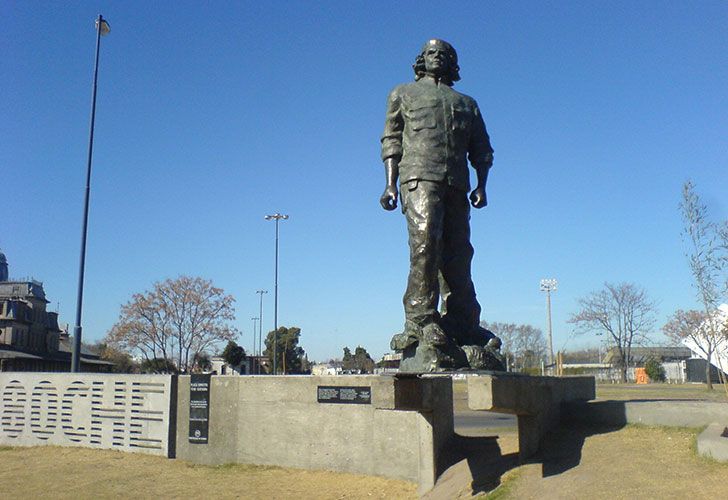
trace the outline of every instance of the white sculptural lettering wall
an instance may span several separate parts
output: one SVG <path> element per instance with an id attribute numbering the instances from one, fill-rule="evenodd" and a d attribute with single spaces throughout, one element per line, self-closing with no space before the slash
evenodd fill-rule
<path id="1" fill-rule="evenodd" d="M 169 375 L 136 375 L 9 372 L 0 374 L 0 444 L 15 446 L 55 445 L 106 448 L 173 456 L 174 437 L 170 448 L 170 423 L 174 421 L 170 408 L 177 382 Z"/>

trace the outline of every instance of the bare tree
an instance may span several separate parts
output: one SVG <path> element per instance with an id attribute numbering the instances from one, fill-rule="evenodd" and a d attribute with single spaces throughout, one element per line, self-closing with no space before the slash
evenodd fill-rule
<path id="1" fill-rule="evenodd" d="M 106 342 L 113 346 L 142 356 L 146 359 L 171 359 L 180 371 L 189 371 L 204 352 L 222 342 L 232 340 L 237 334 L 236 329 L 228 324 L 234 320 L 234 297 L 225 294 L 223 289 L 214 287 L 211 281 L 196 277 L 181 276 L 177 279 L 154 283 L 153 290 L 139 294 L 135 294 L 129 302 L 121 307 L 119 319 L 107 335 Z"/>
<path id="2" fill-rule="evenodd" d="M 713 389 L 710 370 L 713 356 L 717 349 L 728 343 L 726 335 L 728 331 L 728 325 L 720 313 L 708 317 L 705 312 L 696 310 L 677 310 L 666 324 L 661 328 L 667 337 L 677 343 L 681 343 L 686 339 L 690 339 L 706 356 L 706 379 L 707 389 Z"/>
<path id="3" fill-rule="evenodd" d="M 480 325 L 489 330 L 499 337 L 503 343 L 502 352 L 512 360 L 517 369 L 526 369 L 540 366 L 541 361 L 545 358 L 547 350 L 547 346 L 541 330 L 530 325 L 524 324 L 518 325 L 514 323 L 482 322 Z"/>
<path id="4" fill-rule="evenodd" d="M 632 345 L 644 339 L 648 331 L 654 326 L 656 307 L 654 302 L 648 298 L 646 291 L 634 284 L 628 283 L 612 284 L 606 282 L 602 290 L 593 292 L 578 301 L 580 310 L 571 316 L 568 322 L 574 324 L 576 333 L 582 333 L 593 332 L 599 335 L 605 334 L 609 335 L 618 353 L 619 367 L 621 371 L 621 378 L 622 382 L 627 382 L 627 371 L 631 354 Z"/>
<path id="5" fill-rule="evenodd" d="M 691 181 L 687 181 L 683 187 L 680 208 L 684 224 L 682 236 L 689 249 L 686 252 L 698 297 L 703 307 L 705 322 L 704 335 L 714 342 L 725 335 L 719 327 L 720 322 L 715 319 L 720 316 L 719 307 L 728 292 L 728 221 L 717 224 L 709 220 L 706 207 L 700 200 Z M 721 381 L 728 395 L 728 386 L 724 377 L 724 368 L 717 356 Z M 713 389 L 709 375 L 707 381 L 708 388 Z M 710 360 L 709 358 L 706 370 L 709 370 Z"/>

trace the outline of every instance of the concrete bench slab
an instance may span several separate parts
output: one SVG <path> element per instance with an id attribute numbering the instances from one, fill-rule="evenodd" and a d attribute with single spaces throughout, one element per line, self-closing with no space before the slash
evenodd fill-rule
<path id="1" fill-rule="evenodd" d="M 700 454 L 714 459 L 719 461 L 728 462 L 728 426 L 717 423 L 712 423 L 697 437 L 697 447 Z"/>
<path id="2" fill-rule="evenodd" d="M 535 454 L 538 450 L 545 433 L 559 424 L 561 416 L 561 404 L 572 401 L 586 401 L 595 398 L 595 378 L 590 376 L 568 377 L 556 377 L 532 376 L 508 373 L 493 372 L 467 375 L 468 401 L 470 409 L 512 414 L 518 415 L 519 457 L 523 461 Z"/>

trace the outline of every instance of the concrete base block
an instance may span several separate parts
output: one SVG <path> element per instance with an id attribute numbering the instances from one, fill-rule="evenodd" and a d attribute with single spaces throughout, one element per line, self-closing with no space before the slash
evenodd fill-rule
<path id="1" fill-rule="evenodd" d="M 385 376 L 215 376 L 211 378 L 210 397 L 209 436 L 207 444 L 189 443 L 189 413 L 190 377 L 179 377 L 177 433 L 177 458 L 206 464 L 245 463 L 349 472 L 408 480 L 418 484 L 420 492 L 424 493 L 433 487 L 436 477 L 438 455 L 453 434 L 452 385 L 449 377 Z M 347 404 L 318 402 L 318 387 L 369 387 L 372 401 L 368 404 Z"/>
<path id="2" fill-rule="evenodd" d="M 728 427 L 722 424 L 714 423 L 706 428 L 697 438 L 697 447 L 700 454 L 714 459 L 719 461 L 728 462 Z"/>
<path id="3" fill-rule="evenodd" d="M 544 377 L 505 373 L 485 373 L 467 376 L 469 409 L 514 414 L 518 415 L 519 443 L 519 457 L 523 461 L 536 453 L 546 432 L 558 425 L 561 417 L 561 404 L 571 401 L 583 401 L 595 398 L 595 377 Z"/>

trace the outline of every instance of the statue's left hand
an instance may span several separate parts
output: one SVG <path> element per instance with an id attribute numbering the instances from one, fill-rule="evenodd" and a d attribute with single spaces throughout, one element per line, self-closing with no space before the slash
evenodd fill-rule
<path id="1" fill-rule="evenodd" d="M 484 187 L 477 187 L 470 193 L 470 201 L 473 207 L 478 209 L 487 206 L 487 199 L 486 192 Z"/>
<path id="2" fill-rule="evenodd" d="M 384 192 L 380 198 L 380 203 L 383 208 L 388 211 L 394 210 L 397 206 L 398 193 L 395 185 L 389 185 L 385 188 Z"/>

